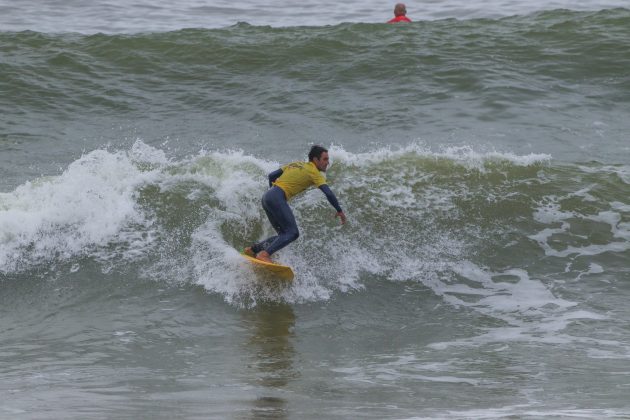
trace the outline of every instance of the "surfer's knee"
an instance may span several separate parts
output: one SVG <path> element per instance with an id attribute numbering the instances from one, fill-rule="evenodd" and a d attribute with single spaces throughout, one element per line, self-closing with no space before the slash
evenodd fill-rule
<path id="1" fill-rule="evenodd" d="M 289 231 L 289 238 L 291 242 L 292 242 L 298 239 L 300 234 L 299 235 L 299 231 L 296 229 Z"/>

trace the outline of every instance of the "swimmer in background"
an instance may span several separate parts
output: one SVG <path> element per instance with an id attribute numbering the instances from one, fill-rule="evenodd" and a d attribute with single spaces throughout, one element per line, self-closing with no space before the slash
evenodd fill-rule
<path id="1" fill-rule="evenodd" d="M 407 13 L 405 4 L 401 3 L 397 3 L 394 9 L 394 13 L 395 17 L 388 21 L 387 23 L 409 22 L 411 22 L 411 20 L 410 19 L 406 17 L 406 12 Z"/>

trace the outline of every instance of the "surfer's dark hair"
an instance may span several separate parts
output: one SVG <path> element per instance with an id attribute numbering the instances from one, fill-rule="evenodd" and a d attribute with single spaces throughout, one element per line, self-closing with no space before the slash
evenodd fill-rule
<path id="1" fill-rule="evenodd" d="M 322 154 L 322 153 L 327 152 L 329 151 L 323 147 L 318 145 L 314 145 L 310 150 L 308 156 L 309 161 L 313 161 L 314 157 L 320 159 Z"/>

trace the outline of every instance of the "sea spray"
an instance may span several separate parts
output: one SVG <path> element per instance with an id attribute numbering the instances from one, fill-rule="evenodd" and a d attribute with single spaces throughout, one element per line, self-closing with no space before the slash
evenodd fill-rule
<path id="1" fill-rule="evenodd" d="M 133 266 L 142 276 L 162 281 L 198 284 L 237 305 L 250 305 L 262 299 L 295 302 L 329 299 L 334 292 L 363 291 L 367 279 L 420 282 L 455 305 L 448 283 L 462 277 L 458 267 L 471 261 L 479 267 L 493 266 L 496 246 L 511 248 L 522 257 L 515 267 L 506 260 L 495 269 L 525 273 L 538 256 L 518 249 L 538 249 L 571 265 L 581 257 L 624 252 L 628 246 L 627 205 L 621 204 L 627 183 L 601 191 L 597 180 L 615 175 L 604 168 L 584 170 L 577 165 L 558 165 L 546 154 L 518 156 L 512 153 L 474 151 L 472 147 L 446 148 L 435 153 L 420 143 L 398 148 L 383 148 L 356 154 L 337 146 L 331 147 L 332 164 L 327 177 L 347 212 L 350 223 L 339 227 L 322 194 L 313 189 L 291 201 L 302 234 L 299 241 L 275 255 L 279 262 L 291 265 L 297 274 L 293 285 L 283 290 L 259 290 L 252 271 L 237 254 L 241 248 L 273 233 L 259 202 L 267 186 L 266 174 L 280 165 L 239 151 L 202 151 L 183 158 L 168 157 L 164 151 L 138 140 L 129 151 L 100 149 L 84 154 L 59 175 L 30 181 L 2 195 L 2 269 L 4 273 L 25 272 L 62 260 L 71 264 L 81 257 L 100 261 L 105 271 L 117 266 Z M 574 222 L 611 229 L 581 245 L 571 243 L 557 250 L 551 238 L 570 234 Z M 589 178 L 585 188 L 563 182 L 577 177 Z M 487 299 L 511 291 L 502 288 L 482 293 Z M 562 210 L 564 202 L 571 203 L 571 210 Z M 596 262 L 602 271 L 607 264 Z"/>

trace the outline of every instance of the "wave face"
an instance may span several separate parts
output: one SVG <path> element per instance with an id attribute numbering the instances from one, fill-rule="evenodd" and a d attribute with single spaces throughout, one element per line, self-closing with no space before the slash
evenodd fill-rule
<path id="1" fill-rule="evenodd" d="M 95 150 L 74 161 L 61 175 L 36 179 L 0 196 L 2 236 L 0 246 L 0 271 L 6 275 L 29 275 L 45 266 L 54 270 L 77 270 L 84 261 L 97 262 L 103 272 L 131 270 L 151 279 L 171 282 L 175 279 L 200 285 L 238 305 L 250 305 L 260 298 L 292 302 L 327 300 L 335 292 L 363 289 L 365 283 L 379 279 L 418 282 L 447 297 L 468 290 L 455 280 L 472 272 L 474 282 L 487 266 L 486 278 L 543 276 L 563 267 L 570 271 L 625 269 L 614 262 L 630 249 L 630 208 L 625 202 L 629 189 L 630 167 L 609 165 L 559 165 L 545 155 L 516 155 L 501 153 L 478 153 L 469 148 L 448 148 L 436 154 L 416 144 L 399 149 L 380 149 L 356 155 L 336 146 L 331 151 L 335 160 L 327 176 L 350 217 L 348 226 L 337 226 L 327 202 L 319 191 L 309 192 L 292 202 L 302 234 L 298 242 L 278 254 L 279 260 L 294 267 L 297 272 L 296 287 L 262 296 L 237 250 L 273 232 L 258 202 L 266 187 L 266 175 L 279 164 L 239 152 L 202 152 L 184 159 L 167 158 L 165 152 L 137 141 L 130 151 Z M 537 265 L 550 260 L 553 267 L 540 270 Z"/>
<path id="2" fill-rule="evenodd" d="M 617 9 L 592 13 L 561 10 L 501 19 L 451 20 L 423 22 L 403 27 L 375 24 L 346 24 L 330 27 L 299 27 L 278 29 L 243 25 L 217 30 L 190 29 L 173 32 L 130 35 L 54 35 L 31 32 L 0 32 L 2 48 L 0 109 L 7 127 L 1 135 L 2 142 L 21 152 L 33 147 L 55 150 L 80 141 L 87 150 L 97 149 L 104 143 L 138 138 L 181 139 L 226 144 L 256 153 L 302 153 L 303 146 L 289 146 L 297 137 L 315 142 L 336 142 L 356 151 L 371 143 L 404 145 L 421 139 L 431 143 L 484 145 L 518 154 L 546 153 L 564 161 L 597 160 L 627 164 L 627 147 L 625 134 L 630 129 L 626 113 L 630 97 L 627 70 L 630 66 L 629 10 Z M 9 173 L 19 152 L 3 165 Z M 71 161 L 55 156 L 64 168 Z"/>

